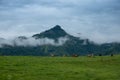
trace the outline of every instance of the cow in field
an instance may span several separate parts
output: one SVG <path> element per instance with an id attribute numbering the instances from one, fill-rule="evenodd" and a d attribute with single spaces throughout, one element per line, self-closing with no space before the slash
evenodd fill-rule
<path id="1" fill-rule="evenodd" d="M 102 54 L 99 54 L 99 56 L 102 56 Z"/>
<path id="2" fill-rule="evenodd" d="M 109 56 L 113 57 L 115 55 L 112 54 Z"/>
<path id="3" fill-rule="evenodd" d="M 52 54 L 49 56 L 53 57 L 56 55 Z"/>
<path id="4" fill-rule="evenodd" d="M 94 54 L 88 54 L 87 57 L 94 57 Z"/>
<path id="5" fill-rule="evenodd" d="M 78 57 L 78 55 L 77 54 L 73 54 L 72 57 Z"/>

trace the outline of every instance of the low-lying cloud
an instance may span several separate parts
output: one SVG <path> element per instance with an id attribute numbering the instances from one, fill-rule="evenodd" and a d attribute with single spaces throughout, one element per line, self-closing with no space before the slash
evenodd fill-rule
<path id="1" fill-rule="evenodd" d="M 35 46 L 33 47 L 38 46 L 47 45 L 60 46 L 64 44 L 68 39 L 67 37 L 62 37 L 58 38 L 58 41 L 56 41 L 52 39 L 46 38 L 36 39 L 32 37 L 25 39 L 16 38 L 14 39 L 0 39 L 0 47 L 3 47 L 5 45 L 14 46 L 12 47 L 17 46 L 25 46 L 23 47 L 31 46 Z"/>

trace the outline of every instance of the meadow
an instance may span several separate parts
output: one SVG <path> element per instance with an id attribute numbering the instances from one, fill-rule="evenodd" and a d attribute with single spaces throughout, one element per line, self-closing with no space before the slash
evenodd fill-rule
<path id="1" fill-rule="evenodd" d="M 0 80 L 120 80 L 120 55 L 117 55 L 112 57 L 110 56 L 104 56 L 98 57 L 100 56 L 92 57 L 88 57 L 84 56 L 78 57 L 49 57 L 31 56 L 0 56 Z"/>

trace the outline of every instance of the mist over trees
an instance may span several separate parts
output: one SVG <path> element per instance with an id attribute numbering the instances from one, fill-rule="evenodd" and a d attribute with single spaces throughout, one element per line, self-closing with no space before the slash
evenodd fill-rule
<path id="1" fill-rule="evenodd" d="M 59 56 L 66 55 L 70 56 L 74 54 L 81 55 L 93 54 L 97 55 L 99 54 L 108 55 L 112 53 L 120 53 L 120 43 L 114 42 L 116 43 L 111 43 L 97 44 L 92 41 L 91 41 L 88 39 L 83 39 L 76 37 L 73 36 L 69 34 L 65 31 L 58 25 L 56 25 L 56 26 L 50 29 L 38 34 L 34 34 L 33 36 L 29 37 L 30 38 L 24 36 L 20 36 L 11 40 L 7 40 L 2 38 L 0 38 L 0 55 L 27 55 L 44 56 L 48 56 L 52 54 Z"/>

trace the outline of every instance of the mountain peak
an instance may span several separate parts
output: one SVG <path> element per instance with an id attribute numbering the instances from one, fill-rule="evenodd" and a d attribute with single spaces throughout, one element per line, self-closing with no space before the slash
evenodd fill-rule
<path id="1" fill-rule="evenodd" d="M 61 27 L 60 25 L 58 25 L 54 26 L 54 27 L 50 29 L 45 31 L 46 32 L 53 31 L 57 33 L 57 31 L 61 31 L 65 33 L 66 33 Z"/>
<path id="2" fill-rule="evenodd" d="M 56 26 L 50 29 L 43 32 L 42 33 L 33 35 L 33 37 L 37 38 L 36 39 L 41 38 L 45 38 L 48 37 L 46 38 L 56 39 L 62 37 L 66 37 L 64 36 L 69 35 L 60 27 L 62 26 L 57 25 Z"/>
<path id="3" fill-rule="evenodd" d="M 57 26 L 53 27 L 53 29 L 62 29 L 60 25 L 55 25 Z"/>

